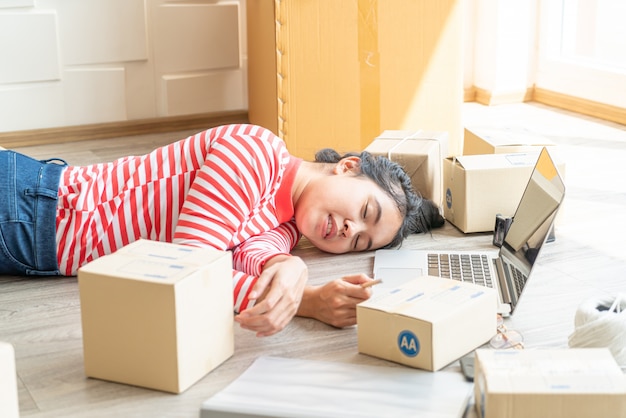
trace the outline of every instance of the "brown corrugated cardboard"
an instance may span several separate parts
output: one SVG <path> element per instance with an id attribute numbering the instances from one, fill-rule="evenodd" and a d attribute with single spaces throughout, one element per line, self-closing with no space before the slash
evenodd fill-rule
<path id="1" fill-rule="evenodd" d="M 445 159 L 443 163 L 443 178 L 445 194 L 444 217 L 464 233 L 481 232 L 490 232 L 494 230 L 495 220 L 497 213 L 509 218 L 514 215 L 538 157 L 538 153 L 491 154 L 460 156 Z M 562 169 L 560 161 L 557 165 Z"/>
<path id="2" fill-rule="evenodd" d="M 17 378 L 15 362 L 15 353 L 12 345 L 4 342 L 0 342 L 0 417 L 7 418 L 19 418 L 19 408 L 17 384 Z"/>
<path id="3" fill-rule="evenodd" d="M 540 417 L 563 418 L 622 418 L 626 416 L 626 378 L 607 348 L 579 348 L 575 349 L 496 350 L 480 349 L 476 351 L 475 362 L 475 398 L 477 413 L 480 418 L 533 418 Z"/>
<path id="4" fill-rule="evenodd" d="M 386 130 L 364 149 L 374 155 L 379 155 L 387 157 L 401 165 L 410 176 L 414 188 L 423 196 L 433 201 L 441 208 L 443 203 L 442 166 L 443 159 L 448 156 L 448 136 L 446 132 L 413 131 L 399 130 Z"/>
<path id="5" fill-rule="evenodd" d="M 83 337 L 85 372 L 86 376 L 175 393 L 181 393 L 232 355 L 234 351 L 234 333 L 232 279 L 232 257 L 230 252 L 213 250 L 140 239 L 110 255 L 99 258 L 83 267 L 78 272 Z"/>
<path id="6" fill-rule="evenodd" d="M 500 153 L 531 152 L 540 152 L 542 147 L 555 145 L 552 141 L 547 138 L 532 133 L 522 128 L 507 128 L 503 127 L 499 128 L 487 127 L 465 127 L 464 132 L 463 155 L 474 155 Z"/>
<path id="7" fill-rule="evenodd" d="M 357 335 L 359 352 L 417 368 L 435 371 L 454 361 L 488 341 L 496 333 L 497 305 L 497 296 L 495 290 L 481 286 L 437 277 L 423 276 L 410 281 L 397 288 L 374 294 L 372 298 L 357 305 Z"/>
<path id="8" fill-rule="evenodd" d="M 291 153 L 309 160 L 320 148 L 331 147 L 341 152 L 361 150 L 377 135 L 385 129 L 411 129 L 416 126 L 429 130 L 449 132 L 451 155 L 460 154 L 462 145 L 463 66 L 462 49 L 462 4 L 460 0 L 419 1 L 413 2 L 310 0 L 288 1 L 257 0 L 246 2 L 247 13 L 249 118 L 251 123 L 263 125 L 285 140 Z"/>

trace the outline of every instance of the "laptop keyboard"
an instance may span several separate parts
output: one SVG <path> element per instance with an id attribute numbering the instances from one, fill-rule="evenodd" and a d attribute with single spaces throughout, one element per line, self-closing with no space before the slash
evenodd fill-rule
<path id="1" fill-rule="evenodd" d="M 510 265 L 510 271 L 513 278 L 513 282 L 516 289 L 516 294 L 519 296 L 521 293 L 527 280 L 527 276 L 525 275 L 518 269 L 514 266 Z"/>
<path id="2" fill-rule="evenodd" d="M 428 263 L 429 275 L 442 277 L 472 283 L 489 287 L 493 287 L 492 279 L 489 267 L 490 260 L 487 255 L 473 254 L 428 254 Z"/>

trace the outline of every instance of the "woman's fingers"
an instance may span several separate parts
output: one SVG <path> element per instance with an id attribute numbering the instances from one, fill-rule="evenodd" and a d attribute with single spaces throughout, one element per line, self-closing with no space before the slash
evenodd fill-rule
<path id="1" fill-rule="evenodd" d="M 257 280 L 250 297 L 255 296 L 257 302 L 254 306 L 239 314 L 235 319 L 242 327 L 256 332 L 258 336 L 266 336 L 275 334 L 284 328 L 296 314 L 307 278 L 307 267 L 299 257 L 282 257 L 267 266 Z"/>

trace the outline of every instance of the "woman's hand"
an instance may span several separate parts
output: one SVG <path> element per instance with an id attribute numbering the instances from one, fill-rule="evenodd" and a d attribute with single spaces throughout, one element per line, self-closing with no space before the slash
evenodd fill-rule
<path id="1" fill-rule="evenodd" d="M 356 305 L 361 302 L 368 299 L 372 294 L 371 288 L 364 288 L 360 285 L 373 280 L 364 274 L 357 274 L 348 276 L 328 282 L 322 286 L 314 287 L 309 286 L 305 288 L 303 298 L 298 311 L 299 316 L 314 318 L 330 325 L 340 328 L 355 325 L 356 323 Z"/>
<path id="2" fill-rule="evenodd" d="M 301 301 L 306 282 L 308 278 L 308 268 L 302 259 L 295 256 L 277 255 L 266 262 L 262 272 L 249 295 L 250 299 L 256 299 L 254 307 L 247 309 L 239 314 L 234 318 L 243 328 L 256 332 L 256 336 L 270 336 L 282 330 L 296 314 Z"/>

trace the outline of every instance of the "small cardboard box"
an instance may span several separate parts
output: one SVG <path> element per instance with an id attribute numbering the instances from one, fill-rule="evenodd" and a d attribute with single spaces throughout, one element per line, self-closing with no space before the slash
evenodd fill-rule
<path id="1" fill-rule="evenodd" d="M 85 374 L 91 377 L 175 393 L 183 392 L 193 384 L 232 355 L 234 351 L 234 333 L 232 279 L 232 256 L 230 252 L 145 240 L 140 240 L 122 248 L 113 254 L 102 257 L 81 268 L 78 273 L 83 335 Z"/>
<path id="2" fill-rule="evenodd" d="M 552 141 L 540 135 L 534 134 L 522 128 L 513 128 L 473 127 L 464 129 L 463 155 L 473 155 L 503 153 L 528 152 L 539 152 L 542 147 L 555 145 Z"/>
<path id="3" fill-rule="evenodd" d="M 372 298 L 357 305 L 357 335 L 359 352 L 417 368 L 435 371 L 454 361 L 488 341 L 496 333 L 497 309 L 497 296 L 494 289 L 437 277 L 423 276 L 410 281 L 397 288 L 374 294 Z"/>
<path id="4" fill-rule="evenodd" d="M 0 342 L 0 417 L 7 418 L 19 418 L 19 408 L 17 384 L 17 378 L 15 362 L 15 353 L 12 345 L 4 342 Z"/>
<path id="5" fill-rule="evenodd" d="M 512 154 L 488 154 L 451 157 L 444 160 L 443 165 L 444 186 L 445 192 L 444 217 L 464 233 L 481 232 L 489 232 L 494 230 L 496 215 L 513 216 L 529 180 L 538 157 L 538 153 L 516 153 Z"/>
<path id="6" fill-rule="evenodd" d="M 441 208 L 443 203 L 442 162 L 448 155 L 448 134 L 443 132 L 394 130 L 386 130 L 364 149 L 374 155 L 387 157 L 391 160 L 401 165 L 410 176 L 413 186 L 422 196 L 431 200 Z"/>
<path id="7" fill-rule="evenodd" d="M 580 348 L 573 349 L 503 350 L 480 349 L 476 351 L 475 362 L 475 399 L 477 413 L 480 418 L 533 418 L 540 417 L 563 418 L 626 418 L 626 378 L 607 348 Z"/>

